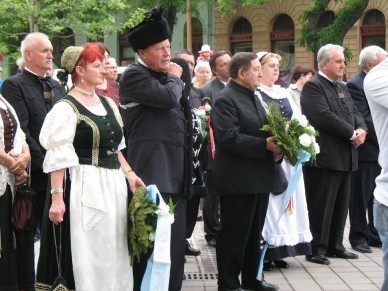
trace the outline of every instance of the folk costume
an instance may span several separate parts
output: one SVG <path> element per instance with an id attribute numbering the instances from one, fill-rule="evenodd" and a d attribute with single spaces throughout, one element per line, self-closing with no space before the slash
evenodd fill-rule
<path id="1" fill-rule="evenodd" d="M 240 288 L 239 276 L 241 271 L 241 286 L 255 287 L 242 289 L 254 289 L 259 284 L 256 278 L 258 270 L 260 251 L 260 238 L 268 205 L 269 193 L 280 191 L 281 183 L 273 157 L 272 153 L 266 149 L 267 145 L 268 132 L 259 130 L 263 125 L 268 123 L 265 111 L 259 99 L 255 96 L 255 92 L 231 80 L 219 94 L 217 100 L 212 108 L 212 122 L 215 135 L 216 153 L 213 168 L 214 183 L 217 193 L 220 197 L 221 211 L 221 228 L 217 238 L 217 264 L 219 273 L 218 284 L 220 290 L 227 290 L 224 288 Z"/>
<path id="2" fill-rule="evenodd" d="M 127 241 L 127 186 L 117 155 L 117 151 L 125 147 L 122 130 L 122 121 L 117 107 L 112 100 L 106 97 L 100 97 L 101 104 L 97 106 L 86 108 L 73 97 L 68 95 L 56 105 L 48 115 L 42 128 L 41 143 L 47 150 L 44 166 L 45 173 L 67 167 L 70 175 L 65 183 L 65 198 L 66 210 L 64 218 L 62 233 L 62 245 L 63 249 L 62 268 L 64 277 L 70 289 L 79 291 L 84 290 L 132 290 L 133 284 Z M 56 259 L 52 224 L 48 217 L 48 210 L 51 204 L 51 195 L 47 194 L 45 213 L 42 227 L 41 252 L 38 265 L 37 284 L 37 290 L 45 290 L 54 280 L 57 275 Z"/>
<path id="3" fill-rule="evenodd" d="M 63 94 L 63 90 L 57 81 L 48 77 L 41 77 L 32 72 L 26 67 L 21 73 L 10 77 L 5 80 L 1 88 L 3 97 L 10 103 L 15 110 L 20 121 L 21 128 L 25 133 L 31 156 L 31 188 L 35 191 L 36 197 L 34 210 L 37 223 L 40 219 L 42 214 L 45 196 L 47 187 L 48 177 L 43 171 L 43 162 L 45 154 L 45 149 L 39 144 L 39 135 L 45 118 L 56 102 L 62 98 Z M 16 241 L 20 241 L 17 254 L 19 282 L 19 288 L 34 288 L 35 280 L 34 242 L 35 234 L 35 229 L 25 230 L 16 233 Z"/>
<path id="4" fill-rule="evenodd" d="M 351 142 L 354 131 L 359 128 L 367 130 L 367 128 L 362 116 L 355 106 L 345 85 L 340 82 L 334 82 L 320 71 L 304 86 L 301 96 L 302 113 L 307 117 L 310 123 L 320 133 L 316 139 L 320 147 L 320 152 L 317 156 L 316 162 L 305 163 L 304 172 L 306 196 L 309 213 L 310 229 L 313 236 L 312 245 L 312 255 L 335 256 L 347 255 L 343 242 L 344 230 L 349 206 L 351 173 L 358 169 L 358 154 L 357 149 Z"/>
<path id="5" fill-rule="evenodd" d="M 309 227 L 308 215 L 303 176 L 300 180 L 286 212 L 281 218 L 276 226 L 277 219 L 281 215 L 280 210 L 282 209 L 285 193 L 278 195 L 270 195 L 266 219 L 262 234 L 265 240 L 269 243 L 269 247 L 266 253 L 266 259 L 271 260 L 279 260 L 283 258 L 294 256 L 311 254 L 311 247 L 310 243 L 312 236 Z M 267 87 L 262 84 L 259 88 L 258 97 L 266 104 L 276 103 L 280 106 L 283 117 L 290 119 L 294 116 L 301 114 L 292 98 L 286 89 L 276 85 L 272 87 Z M 287 159 L 283 159 L 281 166 L 286 176 L 288 181 L 293 167 Z"/>
<path id="6" fill-rule="evenodd" d="M 6 166 L 0 164 L 0 275 L 0 290 L 19 290 L 18 286 L 17 255 L 17 250 L 14 244 L 14 233 L 12 223 L 12 216 L 11 211 L 13 199 L 15 176 L 10 172 Z M 21 152 L 22 147 L 27 145 L 24 132 L 21 129 L 16 113 L 10 104 L 0 95 L 0 148 L 4 150 L 7 153 L 14 151 L 16 153 Z"/>
<path id="7" fill-rule="evenodd" d="M 191 198 L 192 182 L 192 123 L 191 110 L 188 98 L 182 98 L 185 85 L 175 74 L 156 72 L 150 69 L 140 57 L 139 63 L 130 65 L 122 75 L 120 83 L 120 101 L 128 148 L 127 153 L 127 161 L 146 185 L 156 184 L 166 203 L 171 199 L 176 205 L 174 222 L 171 226 L 171 265 L 169 283 L 169 291 L 176 291 L 181 289 L 184 270 L 184 265 L 186 226 L 186 199 Z M 160 42 L 171 39 L 171 32 L 167 22 L 162 16 L 162 8 L 158 6 L 147 13 L 143 21 L 130 30 L 128 37 L 129 42 L 135 52 Z M 139 291 L 142 282 L 148 259 L 152 250 L 148 254 L 143 255 L 139 263 L 135 260 L 134 267 L 134 290 Z"/>

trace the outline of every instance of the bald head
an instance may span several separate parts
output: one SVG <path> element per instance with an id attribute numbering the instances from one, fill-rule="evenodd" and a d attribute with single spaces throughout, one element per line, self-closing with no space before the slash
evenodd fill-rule
<path id="1" fill-rule="evenodd" d="M 34 32 L 27 35 L 21 44 L 21 51 L 26 67 L 31 71 L 36 74 L 40 76 L 45 76 L 47 71 L 52 68 L 53 48 L 48 36 L 42 33 L 38 32 Z"/>

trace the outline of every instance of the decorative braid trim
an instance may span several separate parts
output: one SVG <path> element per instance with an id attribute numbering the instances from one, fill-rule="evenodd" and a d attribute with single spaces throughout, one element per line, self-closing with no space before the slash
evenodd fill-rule
<path id="1" fill-rule="evenodd" d="M 75 289 L 69 289 L 65 286 L 61 284 L 60 284 L 54 288 L 56 289 L 51 289 L 52 287 L 52 285 L 50 285 L 42 283 L 36 283 L 35 288 L 36 291 L 50 291 L 48 290 L 57 291 L 75 291 Z"/>
<path id="2" fill-rule="evenodd" d="M 88 117 L 84 115 L 80 114 L 75 104 L 73 104 L 70 100 L 64 99 L 61 101 L 67 103 L 72 107 L 76 114 L 77 120 L 77 124 L 79 124 L 82 120 L 92 128 L 93 136 L 92 159 L 92 165 L 97 166 L 98 166 L 99 156 L 100 136 L 100 132 L 98 126 Z"/>

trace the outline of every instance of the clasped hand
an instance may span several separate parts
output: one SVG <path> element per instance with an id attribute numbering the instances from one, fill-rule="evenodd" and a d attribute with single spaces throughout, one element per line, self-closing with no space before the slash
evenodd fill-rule
<path id="1" fill-rule="evenodd" d="M 19 154 L 15 154 L 11 152 L 8 154 L 12 162 L 12 163 L 9 167 L 9 171 L 14 174 L 16 175 L 20 175 L 24 173 L 27 166 L 30 160 L 30 156 L 23 153 Z"/>
<path id="2" fill-rule="evenodd" d="M 354 132 L 356 132 L 356 134 L 353 140 L 352 139 L 352 144 L 356 147 L 358 147 L 364 143 L 366 136 L 367 132 L 363 129 L 358 129 Z"/>

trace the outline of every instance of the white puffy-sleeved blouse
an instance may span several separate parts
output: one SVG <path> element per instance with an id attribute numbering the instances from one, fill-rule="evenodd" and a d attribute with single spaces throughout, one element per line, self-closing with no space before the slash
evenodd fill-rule
<path id="1" fill-rule="evenodd" d="M 12 152 L 19 155 L 22 151 L 22 147 L 27 146 L 25 135 L 23 131 L 20 126 L 20 122 L 19 121 L 16 113 L 13 108 L 0 94 L 0 108 L 9 110 L 16 120 L 17 124 L 17 128 L 16 130 Z M 10 187 L 13 192 L 14 186 L 15 178 L 13 174 L 9 172 L 8 168 L 4 165 L 0 165 L 0 196 L 4 194 L 8 184 Z M 4 126 L 2 118 L 0 118 L 0 148 L 5 150 L 4 135 Z"/>

